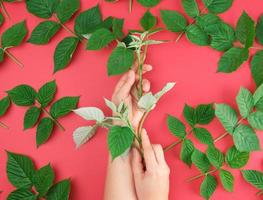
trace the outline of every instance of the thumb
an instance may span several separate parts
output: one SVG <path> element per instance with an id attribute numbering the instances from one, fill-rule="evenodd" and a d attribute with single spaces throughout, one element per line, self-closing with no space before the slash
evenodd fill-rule
<path id="1" fill-rule="evenodd" d="M 141 176 L 144 172 L 143 167 L 142 158 L 139 152 L 136 148 L 133 148 L 132 155 L 132 168 L 133 174 L 135 179 L 142 177 Z"/>

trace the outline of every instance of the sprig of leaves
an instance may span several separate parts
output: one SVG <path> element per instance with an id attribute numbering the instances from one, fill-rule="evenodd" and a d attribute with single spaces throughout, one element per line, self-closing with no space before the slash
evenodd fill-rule
<path id="1" fill-rule="evenodd" d="M 8 195 L 7 200 L 11 200 L 26 199 L 34 200 L 41 199 L 52 200 L 56 199 L 67 200 L 69 199 L 70 189 L 71 184 L 70 179 L 65 179 L 54 184 L 55 175 L 50 163 L 39 169 L 36 169 L 34 164 L 32 160 L 28 156 L 7 151 L 7 155 L 8 157 L 6 169 L 7 175 L 9 181 L 16 189 Z"/>
<path id="2" fill-rule="evenodd" d="M 14 104 L 18 106 L 28 107 L 24 117 L 24 130 L 32 128 L 37 124 L 36 138 L 37 147 L 43 144 L 48 140 L 52 133 L 56 124 L 61 130 L 65 130 L 63 126 L 59 123 L 58 119 L 69 114 L 73 109 L 76 109 L 79 99 L 79 97 L 64 97 L 56 101 L 50 106 L 50 110 L 48 112 L 47 108 L 51 103 L 54 99 L 57 88 L 56 81 L 52 81 L 45 84 L 36 92 L 35 89 L 28 85 L 19 85 L 8 91 L 7 92 L 9 97 Z M 44 118 L 40 118 L 42 113 L 46 115 Z"/>

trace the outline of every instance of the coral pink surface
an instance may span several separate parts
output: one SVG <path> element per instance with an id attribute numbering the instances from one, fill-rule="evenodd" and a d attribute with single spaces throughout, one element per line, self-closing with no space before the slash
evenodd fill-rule
<path id="1" fill-rule="evenodd" d="M 231 74 L 216 73 L 217 69 L 217 62 L 222 54 L 208 47 L 200 47 L 191 44 L 184 35 L 178 43 L 172 42 L 149 48 L 147 62 L 153 66 L 154 70 L 146 76 L 152 83 L 152 90 L 156 91 L 163 87 L 167 81 L 177 81 L 177 86 L 163 98 L 149 117 L 145 125 L 153 143 L 159 143 L 165 146 L 176 140 L 169 132 L 166 126 L 166 117 L 168 113 L 182 118 L 182 111 L 184 104 L 196 105 L 200 103 L 225 102 L 237 107 L 235 103 L 235 97 L 240 87 L 246 87 L 253 91 L 255 86 L 250 74 L 249 64 L 245 63 L 238 71 Z M 88 124 L 79 117 L 73 114 L 59 120 L 67 130 L 63 133 L 57 128 L 48 142 L 37 149 L 35 142 L 36 128 L 23 131 L 23 117 L 26 109 L 12 105 L 6 116 L 0 120 L 9 125 L 9 130 L 0 129 L 0 187 L 1 193 L 0 199 L 6 199 L 8 193 L 14 189 L 7 179 L 6 172 L 6 150 L 28 155 L 35 161 L 36 166 L 40 167 L 50 162 L 55 171 L 57 180 L 70 177 L 72 181 L 71 200 L 101 200 L 103 196 L 104 185 L 108 155 L 106 143 L 107 132 L 102 130 L 87 144 L 76 150 L 71 136 L 75 128 Z M 110 98 L 114 87 L 119 77 L 107 77 L 106 68 L 106 62 L 113 45 L 99 52 L 86 51 L 83 44 L 79 46 L 71 64 L 66 70 L 53 74 L 53 54 L 56 46 L 64 37 L 70 35 L 64 30 L 60 30 L 48 45 L 38 46 L 26 43 L 10 51 L 24 63 L 24 68 L 20 69 L 13 61 L 7 58 L 0 67 L 0 98 L 5 97 L 5 91 L 10 89 L 19 84 L 29 84 L 37 89 L 46 82 L 56 78 L 58 89 L 56 97 L 81 95 L 79 106 L 93 106 L 100 107 L 110 116 L 110 111 L 104 104 L 103 97 Z M 197 200 L 202 199 L 199 194 L 200 179 L 191 184 L 187 183 L 186 179 L 199 173 L 196 168 L 190 169 L 179 160 L 179 146 L 166 154 L 166 158 L 171 170 L 171 177 L 170 200 Z M 122 0 L 114 5 L 100 0 L 99 4 L 105 18 L 110 15 L 121 18 L 125 18 L 125 30 L 139 28 L 139 19 L 146 10 L 135 1 L 132 13 L 128 13 L 128 0 Z M 249 200 L 255 200 L 263 198 L 255 195 L 256 190 L 243 180 L 239 171 L 229 169 L 235 176 L 234 193 L 225 192 L 221 183 L 212 198 L 216 200 L 232 200 L 236 199 Z M 250 1 L 246 0 L 235 0 L 231 9 L 221 15 L 224 20 L 232 25 L 236 24 L 238 18 L 244 9 L 255 21 L 263 11 L 263 0 Z M 25 19 L 30 33 L 37 24 L 43 20 L 30 14 L 26 10 L 25 3 L 5 3 L 12 20 L 7 20 L 0 29 L 0 33 L 13 24 Z M 170 9 L 182 11 L 182 5 L 180 0 L 162 0 L 161 4 L 150 11 L 159 16 L 159 9 Z M 263 152 L 252 153 L 246 169 L 252 169 L 263 170 Z M 215 120 L 208 128 L 215 137 L 223 133 L 223 127 Z M 215 145 L 225 151 L 233 144 L 230 137 L 222 140 Z M 99 0 L 81 0 L 81 11 L 85 10 L 97 4 Z M 164 31 L 155 37 L 159 39 L 175 40 L 178 35 Z M 74 21 L 73 19 L 66 25 L 73 28 Z M 258 133 L 263 146 L 263 135 Z M 205 146 L 199 146 L 203 151 Z M 163 26 L 160 21 L 158 25 Z"/>

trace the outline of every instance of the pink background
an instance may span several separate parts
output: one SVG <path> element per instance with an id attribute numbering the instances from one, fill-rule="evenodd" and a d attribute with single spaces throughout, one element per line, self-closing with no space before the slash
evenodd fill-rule
<path id="1" fill-rule="evenodd" d="M 153 143 L 159 143 L 165 146 L 176 140 L 168 131 L 166 125 L 166 113 L 182 117 L 181 113 L 185 102 L 191 105 L 214 102 L 227 102 L 236 108 L 235 97 L 241 85 L 254 91 L 255 86 L 251 77 L 248 63 L 243 64 L 239 70 L 231 75 L 216 73 L 217 63 L 221 53 L 206 47 L 199 47 L 190 43 L 185 36 L 177 44 L 173 42 L 150 48 L 147 62 L 153 65 L 154 69 L 147 77 L 152 83 L 152 91 L 158 91 L 167 81 L 177 81 L 177 86 L 162 99 L 157 107 L 149 117 L 145 125 Z M 73 114 L 59 120 L 66 127 L 66 132 L 62 132 L 56 128 L 55 132 L 46 144 L 37 149 L 35 143 L 35 128 L 23 132 L 23 116 L 26 109 L 12 105 L 6 116 L 0 119 L 10 126 L 10 130 L 0 129 L 0 188 L 3 192 L 0 198 L 5 199 L 9 193 L 14 189 L 7 179 L 5 170 L 6 166 L 6 154 L 3 149 L 28 155 L 35 161 L 37 168 L 50 162 L 55 170 L 57 180 L 70 177 L 72 181 L 71 199 L 78 200 L 91 199 L 98 200 L 102 199 L 108 154 L 106 143 L 106 131 L 102 130 L 87 144 L 78 150 L 75 149 L 71 134 L 75 128 L 88 124 L 83 120 Z M 48 45 L 38 46 L 27 43 L 10 51 L 26 65 L 22 70 L 7 57 L 0 67 L 0 98 L 5 96 L 5 91 L 23 83 L 31 85 L 37 89 L 45 82 L 56 79 L 58 86 L 57 98 L 68 95 L 81 95 L 79 106 L 96 106 L 102 108 L 106 113 L 110 114 L 103 101 L 103 97 L 110 98 L 115 84 L 119 77 L 109 78 L 106 74 L 106 62 L 113 45 L 99 52 L 85 51 L 84 46 L 80 45 L 70 66 L 65 70 L 53 75 L 53 55 L 55 47 L 64 37 L 70 35 L 64 30 L 60 30 Z M 194 166 L 191 170 L 179 160 L 179 147 L 177 147 L 165 155 L 171 169 L 171 182 L 170 199 L 182 200 L 199 199 L 199 187 L 201 179 L 191 184 L 185 182 L 187 178 L 198 174 L 198 170 Z M 122 0 L 118 3 L 114 4 L 107 3 L 101 0 L 99 4 L 105 18 L 110 15 L 125 18 L 125 30 L 138 28 L 138 21 L 146 9 L 135 2 L 133 12 L 128 14 L 128 0 Z M 255 195 L 256 189 L 244 182 L 238 170 L 229 170 L 234 173 L 236 179 L 233 193 L 227 193 L 220 185 L 211 199 L 238 199 L 255 200 L 260 198 Z M 223 19 L 232 25 L 236 24 L 238 18 L 244 9 L 255 21 L 263 11 L 263 4 L 262 0 L 249 1 L 245 0 L 235 0 L 231 9 L 222 15 Z M 25 19 L 30 32 L 42 20 L 26 12 L 24 3 L 9 4 L 5 4 L 11 16 L 11 20 L 7 20 L 2 28 L 1 32 L 13 24 Z M 182 11 L 181 1 L 162 0 L 162 3 L 157 7 L 150 10 L 159 17 L 159 9 L 172 9 Z M 261 152 L 251 153 L 251 159 L 245 168 L 263 170 L 263 157 Z M 216 119 L 209 128 L 215 138 L 223 132 L 223 128 Z M 232 141 L 229 137 L 215 144 L 224 151 L 232 145 Z M 99 0 L 81 0 L 81 11 L 97 4 Z M 166 39 L 173 40 L 177 37 L 174 33 L 163 32 L 158 35 L 157 39 Z M 73 19 L 67 25 L 73 28 Z M 204 150 L 204 146 L 197 146 Z M 261 140 L 263 136 L 259 133 Z"/>

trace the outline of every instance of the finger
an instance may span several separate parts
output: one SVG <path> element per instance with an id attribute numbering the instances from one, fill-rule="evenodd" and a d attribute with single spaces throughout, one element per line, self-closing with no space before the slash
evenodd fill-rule
<path id="1" fill-rule="evenodd" d="M 116 94 L 117 92 L 123 85 L 126 81 L 128 77 L 128 73 L 125 73 L 120 79 L 117 83 L 114 90 L 113 94 Z"/>
<path id="2" fill-rule="evenodd" d="M 143 92 L 147 93 L 148 92 L 150 91 L 151 85 L 150 81 L 146 79 L 144 79 L 142 83 L 143 88 Z"/>
<path id="3" fill-rule="evenodd" d="M 154 151 L 158 164 L 166 164 L 166 163 L 163 150 L 162 146 L 158 144 L 154 144 L 156 145 L 152 145 Z"/>
<path id="4" fill-rule="evenodd" d="M 144 172 L 143 167 L 142 158 L 140 154 L 136 148 L 133 148 L 132 153 L 132 167 L 133 173 L 135 177 L 140 177 Z"/>
<path id="5" fill-rule="evenodd" d="M 146 168 L 147 170 L 151 170 L 153 168 L 157 165 L 157 161 L 151 144 L 148 136 L 145 130 L 143 128 L 141 136 L 142 138 L 142 145 L 144 152 L 144 156 Z"/>

